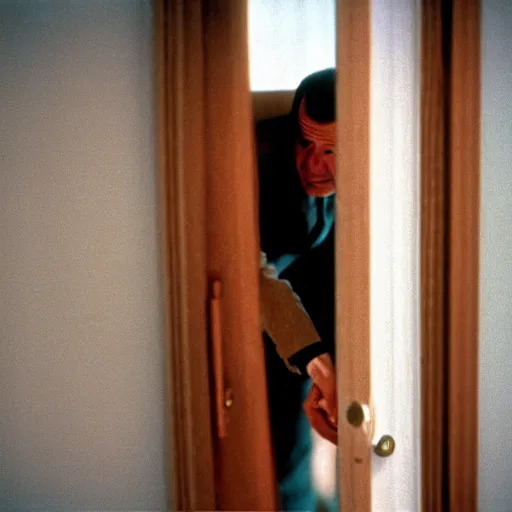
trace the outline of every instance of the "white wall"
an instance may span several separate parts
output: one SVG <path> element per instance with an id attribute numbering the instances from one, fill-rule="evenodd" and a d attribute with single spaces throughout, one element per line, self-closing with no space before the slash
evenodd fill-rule
<path id="1" fill-rule="evenodd" d="M 148 0 L 0 0 L 0 510 L 162 510 L 165 497 L 164 472 L 162 334 L 159 294 L 153 100 L 152 11 Z"/>
<path id="2" fill-rule="evenodd" d="M 482 23 L 482 94 L 481 221 L 481 253 L 480 402 L 480 511 L 485 512 L 510 512 L 512 508 L 512 2 L 508 0 L 483 0 Z"/>

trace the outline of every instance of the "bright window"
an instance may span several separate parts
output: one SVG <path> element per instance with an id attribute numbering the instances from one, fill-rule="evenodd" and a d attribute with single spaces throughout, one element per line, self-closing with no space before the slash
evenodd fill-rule
<path id="1" fill-rule="evenodd" d="M 317 70 L 335 66 L 335 0 L 249 0 L 249 48 L 251 89 L 255 91 L 274 90 L 294 90 L 305 76 Z"/>

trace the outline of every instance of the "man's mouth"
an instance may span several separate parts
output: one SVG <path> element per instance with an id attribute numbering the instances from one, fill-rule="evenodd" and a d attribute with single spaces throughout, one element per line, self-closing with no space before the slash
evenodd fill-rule
<path id="1" fill-rule="evenodd" d="M 309 180 L 308 183 L 314 185 L 324 185 L 333 183 L 333 180 L 331 179 L 324 179 L 320 180 Z"/>

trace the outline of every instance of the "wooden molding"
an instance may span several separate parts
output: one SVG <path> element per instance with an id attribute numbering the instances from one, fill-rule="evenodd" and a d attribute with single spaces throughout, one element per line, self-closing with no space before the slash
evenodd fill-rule
<path id="1" fill-rule="evenodd" d="M 162 248 L 162 271 L 164 282 L 164 313 L 166 320 L 166 340 L 167 466 L 169 497 L 168 510 L 215 510 L 214 460 L 210 408 L 204 398 L 210 396 L 206 314 L 207 281 L 206 276 L 205 194 L 206 190 L 204 149 L 195 141 L 203 141 L 204 113 L 201 107 L 204 91 L 203 68 L 202 11 L 200 2 L 181 2 L 170 0 L 158 0 L 156 4 L 156 42 L 157 102 Z"/>
<path id="2" fill-rule="evenodd" d="M 336 260 L 336 324 L 338 384 L 338 393 L 341 413 L 339 425 L 340 471 L 339 489 L 341 510 L 367 512 L 371 511 L 371 444 L 362 429 L 354 429 L 345 418 L 345 410 L 353 399 L 363 404 L 370 404 L 370 229 L 369 220 L 370 150 L 370 23 L 371 13 L 369 0 L 347 0 L 337 3 L 337 137 Z"/>
<path id="3" fill-rule="evenodd" d="M 423 510 L 477 511 L 478 440 L 478 344 L 480 163 L 480 4 L 477 0 L 423 0 L 422 20 L 421 207 L 422 424 L 422 464 Z"/>
<path id="4" fill-rule="evenodd" d="M 446 311 L 447 251 L 447 219 L 448 203 L 446 178 L 447 166 L 446 153 L 448 149 L 446 124 L 447 94 L 448 83 L 446 73 L 447 66 L 444 49 L 446 35 L 443 29 L 442 0 L 423 0 L 422 7 L 421 55 L 421 85 L 420 172 L 421 176 L 420 197 L 421 320 L 421 341 L 422 461 L 422 509 L 426 511 L 443 511 L 445 474 L 446 410 L 447 376 L 446 369 L 447 325 Z"/>
<path id="5" fill-rule="evenodd" d="M 450 181 L 449 280 L 448 427 L 449 497 L 450 512 L 472 512 L 477 510 L 478 478 L 478 390 L 479 294 L 480 142 L 481 93 L 480 16 L 480 0 L 459 0 L 453 2 L 450 90 L 450 114 L 449 118 L 450 140 Z"/>

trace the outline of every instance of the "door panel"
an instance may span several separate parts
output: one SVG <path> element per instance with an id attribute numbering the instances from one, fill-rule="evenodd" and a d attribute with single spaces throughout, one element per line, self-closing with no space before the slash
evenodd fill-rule
<path id="1" fill-rule="evenodd" d="M 382 458 L 373 453 L 372 476 L 372 510 L 418 510 L 420 505 L 420 377 L 419 305 L 419 141 L 417 136 L 419 125 L 419 58 L 417 6 L 415 0 L 372 0 L 371 84 L 370 133 L 371 145 L 370 168 L 370 235 L 371 303 L 370 316 L 372 401 L 374 416 L 373 444 L 377 443 L 385 434 L 394 437 L 396 447 L 391 457 Z"/>
<path id="2" fill-rule="evenodd" d="M 232 390 L 232 404 L 226 411 L 226 436 L 222 439 L 216 438 L 216 472 L 217 506 L 220 510 L 276 510 L 275 481 L 271 448 L 264 361 L 258 298 L 259 258 L 251 102 L 249 82 L 247 43 L 247 15 L 245 3 L 238 0 L 204 1 L 205 39 L 205 139 L 207 186 L 206 202 L 207 222 L 207 270 L 209 278 L 219 279 L 222 287 L 221 308 L 221 332 L 225 388 Z"/>

